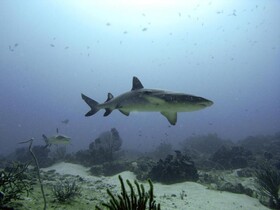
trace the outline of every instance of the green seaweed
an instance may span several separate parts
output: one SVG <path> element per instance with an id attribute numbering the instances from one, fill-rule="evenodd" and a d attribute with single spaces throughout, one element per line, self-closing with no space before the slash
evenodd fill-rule
<path id="1" fill-rule="evenodd" d="M 130 195 L 127 191 L 125 187 L 124 182 L 121 176 L 119 175 L 118 177 L 120 181 L 121 185 L 121 191 L 122 191 L 120 195 L 114 196 L 112 192 L 108 189 L 107 188 L 107 192 L 110 197 L 110 199 L 108 203 L 102 203 L 102 207 L 103 206 L 110 210 L 147 210 L 145 209 L 152 210 L 160 210 L 160 204 L 156 205 L 156 201 L 154 199 L 154 194 L 152 181 L 149 178 L 148 182 L 150 187 L 149 192 L 146 192 L 144 187 L 143 184 L 139 184 L 135 179 L 134 183 L 136 187 L 137 191 L 137 194 L 135 191 L 130 181 L 126 179 L 126 182 L 130 189 Z M 96 210 L 101 210 L 101 208 L 97 206 L 96 205 Z"/>

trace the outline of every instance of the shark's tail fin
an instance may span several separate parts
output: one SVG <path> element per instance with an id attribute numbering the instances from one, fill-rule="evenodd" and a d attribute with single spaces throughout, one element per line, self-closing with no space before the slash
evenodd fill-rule
<path id="1" fill-rule="evenodd" d="M 98 104 L 99 103 L 94 100 L 88 97 L 83 94 L 81 94 L 83 100 L 90 106 L 91 110 L 87 113 L 86 112 L 85 116 L 91 116 L 95 114 L 95 113 L 99 111 L 99 108 L 97 106 Z"/>

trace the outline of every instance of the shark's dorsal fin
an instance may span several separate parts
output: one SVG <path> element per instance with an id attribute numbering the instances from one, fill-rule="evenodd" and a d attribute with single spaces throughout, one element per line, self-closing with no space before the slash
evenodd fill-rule
<path id="1" fill-rule="evenodd" d="M 175 125 L 177 121 L 177 112 L 170 112 L 162 111 L 161 114 L 165 116 L 171 125 Z"/>
<path id="2" fill-rule="evenodd" d="M 110 93 L 108 93 L 107 98 L 108 99 L 104 102 L 107 102 L 114 98 L 114 96 Z"/>
<path id="3" fill-rule="evenodd" d="M 132 90 L 136 90 L 144 88 L 139 79 L 138 78 L 134 76 L 133 79 L 133 81 Z"/>

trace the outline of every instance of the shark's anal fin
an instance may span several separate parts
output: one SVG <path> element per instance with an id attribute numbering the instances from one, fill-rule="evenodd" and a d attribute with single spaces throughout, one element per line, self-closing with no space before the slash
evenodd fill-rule
<path id="1" fill-rule="evenodd" d="M 130 113 L 126 111 L 119 109 L 119 111 L 123 114 L 127 116 L 129 116 Z"/>
<path id="2" fill-rule="evenodd" d="M 108 108 L 104 109 L 106 110 L 103 116 L 105 117 L 109 115 L 113 110 L 112 110 Z"/>
<path id="3" fill-rule="evenodd" d="M 141 89 L 144 88 L 142 84 L 138 78 L 134 76 L 133 78 L 132 91 L 135 90 Z"/>
<path id="4" fill-rule="evenodd" d="M 171 125 L 175 125 L 177 121 L 177 112 L 161 112 L 162 115 L 165 116 Z"/>

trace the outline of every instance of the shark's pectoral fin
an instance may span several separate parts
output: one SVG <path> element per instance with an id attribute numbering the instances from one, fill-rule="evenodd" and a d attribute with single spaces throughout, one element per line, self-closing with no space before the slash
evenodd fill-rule
<path id="1" fill-rule="evenodd" d="M 104 117 L 109 115 L 113 110 L 112 110 L 108 108 L 104 109 L 106 110 L 103 116 L 104 116 Z"/>
<path id="2" fill-rule="evenodd" d="M 123 114 L 127 116 L 129 116 L 130 112 L 129 112 L 119 109 L 119 111 Z"/>
<path id="3" fill-rule="evenodd" d="M 175 125 L 177 121 L 177 112 L 161 112 L 162 115 L 166 117 L 170 124 Z"/>

